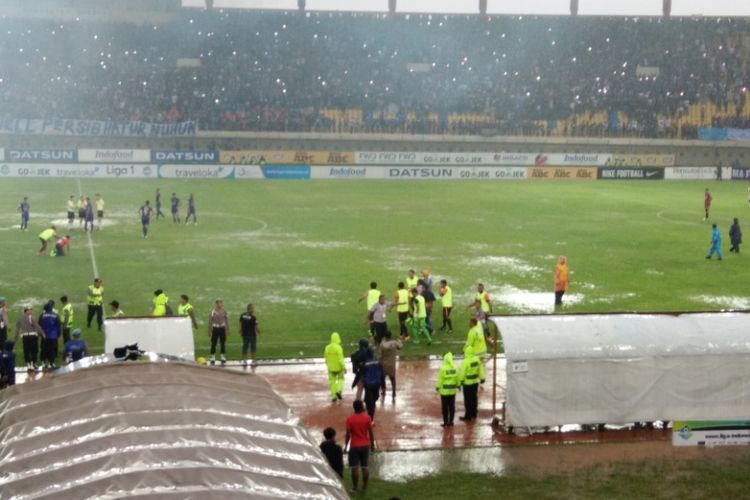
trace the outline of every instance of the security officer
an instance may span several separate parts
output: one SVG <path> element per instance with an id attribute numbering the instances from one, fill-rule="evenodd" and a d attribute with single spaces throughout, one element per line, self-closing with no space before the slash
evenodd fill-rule
<path id="1" fill-rule="evenodd" d="M 467 336 L 465 347 L 471 347 L 475 355 L 482 358 L 486 357 L 487 353 L 487 346 L 483 327 L 475 317 L 469 319 L 470 328 L 467 334 Z"/>
<path id="2" fill-rule="evenodd" d="M 485 382 L 485 376 L 484 365 L 474 354 L 472 346 L 469 346 L 464 348 L 464 358 L 459 373 L 459 383 L 463 386 L 463 391 L 465 410 L 465 415 L 459 418 L 463 421 L 471 421 L 477 418 L 478 402 L 478 384 Z"/>
<path id="3" fill-rule="evenodd" d="M 346 371 L 340 337 L 337 332 L 332 332 L 330 339 L 330 343 L 324 348 L 324 357 L 327 367 L 331 400 L 333 402 L 342 399 L 342 392 L 344 384 L 344 379 Z"/>
<path id="4" fill-rule="evenodd" d="M 33 372 L 37 370 L 37 360 L 39 352 L 39 337 L 44 338 L 44 333 L 33 316 L 33 312 L 32 307 L 28 306 L 23 308 L 23 316 L 16 321 L 16 336 L 15 340 L 17 343 L 18 337 L 22 337 L 22 343 L 24 359 L 26 366 L 28 372 Z"/>
<path id="5" fill-rule="evenodd" d="M 62 333 L 63 340 L 63 344 L 70 340 L 70 335 L 71 329 L 73 325 L 74 319 L 74 314 L 72 304 L 69 303 L 67 295 L 63 295 L 60 299 L 60 301 L 63 306 L 61 311 Z"/>
<path id="6" fill-rule="evenodd" d="M 439 369 L 436 384 L 436 391 L 440 394 L 443 422 L 442 427 L 450 427 L 454 425 L 455 407 L 455 396 L 458 390 L 459 382 L 458 371 L 453 361 L 453 357 L 451 352 L 447 352 L 443 358 L 443 363 Z"/>
<path id="7" fill-rule="evenodd" d="M 87 312 L 87 328 L 91 328 L 91 323 L 95 315 L 96 317 L 98 330 L 101 331 L 103 320 L 103 293 L 102 280 L 99 278 L 95 278 L 93 284 L 88 287 L 87 296 L 88 309 Z"/>
<path id="8" fill-rule="evenodd" d="M 180 297 L 180 302 L 178 306 L 178 316 L 189 316 L 192 322 L 192 326 L 194 329 L 198 329 L 198 324 L 195 315 L 193 306 L 189 302 L 189 296 L 183 293 Z"/>

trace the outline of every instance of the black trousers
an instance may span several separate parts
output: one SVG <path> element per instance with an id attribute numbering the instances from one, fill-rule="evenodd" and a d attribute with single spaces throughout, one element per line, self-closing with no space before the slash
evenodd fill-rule
<path id="1" fill-rule="evenodd" d="M 400 335 L 404 337 L 408 336 L 408 333 L 405 322 L 408 316 L 408 312 L 398 312 L 398 318 L 400 329 Z"/>
<path id="2" fill-rule="evenodd" d="M 7 327 L 5 326 L 1 328 L 0 329 L 0 342 L 4 347 L 4 344 L 7 339 Z"/>
<path id="3" fill-rule="evenodd" d="M 371 322 L 373 333 L 375 337 L 376 342 L 379 346 L 387 330 L 387 323 Z"/>
<path id="4" fill-rule="evenodd" d="M 220 352 L 223 356 L 225 354 L 226 338 L 226 327 L 212 327 L 211 343 L 210 354 L 215 356 L 217 343 L 218 342 L 220 346 Z"/>
<path id="5" fill-rule="evenodd" d="M 376 403 L 379 398 L 379 393 L 380 385 L 378 384 L 365 385 L 365 404 L 367 412 L 371 419 L 375 418 L 374 417 L 376 407 Z"/>
<path id="6" fill-rule="evenodd" d="M 381 387 L 381 391 L 385 396 L 386 388 L 386 378 L 390 379 L 392 391 L 392 397 L 395 398 L 396 394 L 396 378 L 395 376 L 385 375 L 382 382 Z"/>
<path id="7" fill-rule="evenodd" d="M 477 418 L 478 402 L 478 384 L 474 384 L 472 385 L 464 385 L 463 388 L 464 403 L 465 409 L 464 419 L 469 420 Z"/>
<path id="8" fill-rule="evenodd" d="M 562 291 L 555 291 L 555 305 L 562 305 L 562 299 L 565 292 L 564 290 Z"/>
<path id="9" fill-rule="evenodd" d="M 65 325 L 62 329 L 62 332 L 63 344 L 71 339 L 70 334 L 71 330 L 70 327 L 65 327 Z"/>
<path id="10" fill-rule="evenodd" d="M 98 328 L 100 331 L 103 323 L 103 305 L 93 305 L 89 304 L 87 312 L 87 327 L 90 328 L 92 320 L 95 315 L 97 322 Z"/>
<path id="11" fill-rule="evenodd" d="M 53 365 L 58 354 L 58 339 L 53 339 L 43 338 L 41 346 L 41 359 Z"/>
<path id="12" fill-rule="evenodd" d="M 23 351 L 24 359 L 26 364 L 32 363 L 36 364 L 39 352 L 39 344 L 37 335 L 25 335 L 22 337 L 23 347 Z"/>
<path id="13" fill-rule="evenodd" d="M 453 424 L 455 415 L 455 394 L 453 395 L 441 395 L 441 406 L 443 421 L 445 425 Z"/>

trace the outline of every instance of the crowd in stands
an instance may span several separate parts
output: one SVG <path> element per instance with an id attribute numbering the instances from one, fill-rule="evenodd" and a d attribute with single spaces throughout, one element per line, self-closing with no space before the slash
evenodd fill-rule
<path id="1" fill-rule="evenodd" d="M 745 96 L 750 81 L 750 23 L 742 18 L 672 18 L 373 14 L 183 9 L 171 21 L 160 25 L 0 19 L 0 118 L 81 118 L 163 122 L 196 119 L 203 130 L 372 132 L 587 136 L 696 137 L 698 126 L 750 127 L 750 104 Z"/>

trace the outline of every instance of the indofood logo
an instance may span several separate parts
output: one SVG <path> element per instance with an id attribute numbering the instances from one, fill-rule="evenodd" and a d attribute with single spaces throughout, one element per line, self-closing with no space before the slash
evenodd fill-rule
<path id="1" fill-rule="evenodd" d="M 688 425 L 683 425 L 683 426 L 678 432 L 679 437 L 685 440 L 688 440 L 692 435 L 693 434 Z"/>
<path id="2" fill-rule="evenodd" d="M 9 175 L 10 171 L 10 169 L 8 165 L 6 164 L 2 164 L 4 165 L 0 166 L 0 175 L 6 176 Z"/>

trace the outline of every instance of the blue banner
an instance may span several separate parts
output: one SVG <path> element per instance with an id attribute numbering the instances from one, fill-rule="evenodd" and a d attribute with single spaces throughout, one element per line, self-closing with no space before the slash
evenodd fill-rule
<path id="1" fill-rule="evenodd" d="M 722 128 L 702 128 L 704 127 L 698 129 L 698 137 L 700 140 L 715 141 L 719 141 L 728 140 L 728 129 Z"/>
<path id="2" fill-rule="evenodd" d="M 191 121 L 171 123 L 152 123 L 136 121 L 122 122 L 95 120 L 63 119 L 35 119 L 1 118 L 0 123 L 0 133 L 26 135 L 57 135 L 90 136 L 139 137 L 180 137 L 195 136 L 198 131 L 198 125 L 196 121 Z"/>
<path id="3" fill-rule="evenodd" d="M 8 162 L 35 163 L 46 162 L 63 163 L 74 163 L 78 161 L 78 151 L 75 149 L 5 149 L 4 161 Z"/>
<path id="4" fill-rule="evenodd" d="M 151 162 L 156 163 L 183 164 L 214 164 L 219 163 L 219 150 L 213 150 L 183 151 L 173 150 L 157 150 L 151 152 Z"/>
<path id="5" fill-rule="evenodd" d="M 261 167 L 265 179 L 311 179 L 311 170 L 309 165 L 266 165 Z"/>

